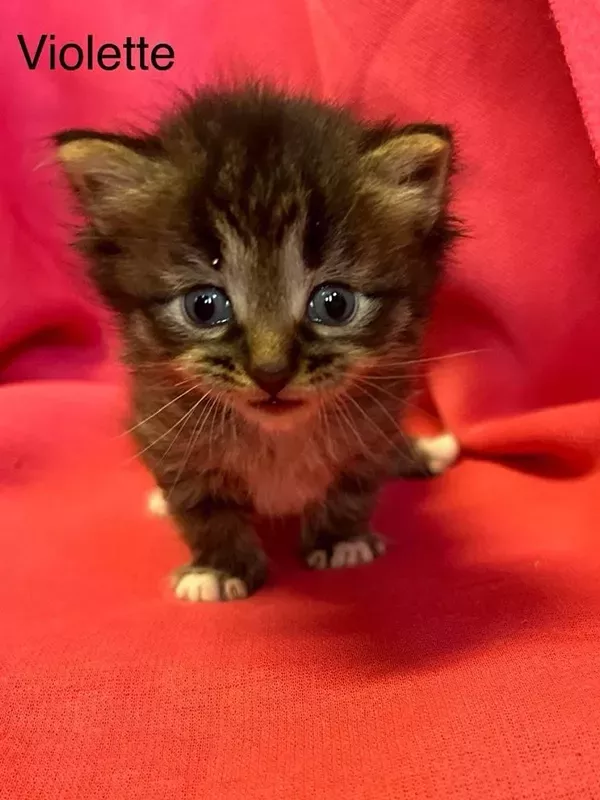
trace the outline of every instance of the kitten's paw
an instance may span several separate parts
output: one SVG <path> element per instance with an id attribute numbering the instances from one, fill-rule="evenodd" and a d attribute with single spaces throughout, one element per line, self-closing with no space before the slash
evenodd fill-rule
<path id="1" fill-rule="evenodd" d="M 173 591 L 177 598 L 191 602 L 216 602 L 243 599 L 249 596 L 248 585 L 241 579 L 220 571 L 209 568 L 197 567 L 188 567 L 180 570 L 173 578 Z"/>
<path id="2" fill-rule="evenodd" d="M 456 437 L 450 433 L 445 433 L 440 435 L 431 437 L 423 437 L 415 440 L 415 446 L 419 454 L 423 459 L 429 471 L 432 475 L 439 475 L 443 473 L 456 462 L 460 453 L 460 446 Z"/>
<path id="3" fill-rule="evenodd" d="M 149 512 L 155 516 L 164 517 L 168 516 L 168 506 L 163 491 L 157 487 L 149 493 L 147 500 L 147 507 Z"/>
<path id="4" fill-rule="evenodd" d="M 381 539 L 373 534 L 333 543 L 327 548 L 314 549 L 306 555 L 306 563 L 312 569 L 343 568 L 356 566 L 369 563 L 385 552 L 385 546 Z"/>

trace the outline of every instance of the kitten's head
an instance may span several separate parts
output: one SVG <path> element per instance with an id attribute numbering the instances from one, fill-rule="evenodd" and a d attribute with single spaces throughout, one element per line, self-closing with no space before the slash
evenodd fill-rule
<path id="1" fill-rule="evenodd" d="M 186 375 L 266 427 L 276 418 L 298 419 L 348 387 L 361 373 L 380 370 L 413 356 L 450 232 L 445 209 L 452 140 L 446 127 L 425 124 L 406 126 L 360 123 L 345 111 L 305 99 L 292 99 L 258 87 L 228 92 L 206 92 L 189 99 L 152 134 L 135 137 L 84 130 L 67 131 L 56 136 L 59 156 L 87 220 L 79 244 L 91 260 L 93 278 L 105 300 L 118 314 L 128 358 L 134 369 L 154 365 L 168 373 Z"/>

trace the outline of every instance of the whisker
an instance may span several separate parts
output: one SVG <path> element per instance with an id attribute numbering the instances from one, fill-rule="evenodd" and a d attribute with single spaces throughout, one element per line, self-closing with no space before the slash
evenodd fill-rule
<path id="1" fill-rule="evenodd" d="M 405 460 L 409 461 L 407 454 L 400 449 L 393 440 L 390 440 L 383 430 L 377 424 L 366 412 L 362 407 L 350 394 L 346 394 L 346 398 L 359 410 L 364 417 L 386 442 L 396 452 Z M 390 414 L 390 418 L 394 421 L 398 431 L 406 442 L 406 438 L 400 429 L 398 421 L 394 420 Z"/>
<path id="2" fill-rule="evenodd" d="M 226 424 L 227 415 L 229 411 L 229 406 L 224 403 L 222 403 L 220 407 L 221 411 L 221 433 L 223 440 L 226 438 Z"/>
<path id="3" fill-rule="evenodd" d="M 150 391 L 162 392 L 164 393 L 170 390 L 183 387 L 182 386 L 188 385 L 192 382 L 188 380 L 177 383 L 173 383 L 165 381 L 164 383 L 148 382 L 145 378 L 144 383 L 144 388 L 143 386 L 145 392 Z"/>
<path id="4" fill-rule="evenodd" d="M 189 377 L 178 381 L 174 381 L 168 376 L 155 376 L 144 375 L 143 379 L 145 388 L 148 384 L 148 381 L 152 380 L 157 387 L 171 389 L 199 382 L 196 378 Z M 130 379 L 134 382 L 137 376 L 134 373 L 130 373 Z"/>
<path id="5" fill-rule="evenodd" d="M 383 356 L 382 361 L 385 365 L 396 366 L 405 366 L 418 365 L 442 361 L 454 358 L 465 357 L 465 356 L 479 354 L 485 352 L 490 352 L 490 348 L 484 348 L 439 355 L 441 356 L 426 357 L 409 360 L 405 360 L 397 359 L 393 361 L 389 360 L 387 356 Z"/>
<path id="6" fill-rule="evenodd" d="M 234 409 L 230 406 L 229 408 L 230 412 L 231 431 L 235 442 L 235 446 L 237 446 L 239 436 L 237 422 L 237 415 Z"/>
<path id="7" fill-rule="evenodd" d="M 213 439 L 214 427 L 216 419 L 216 414 L 219 408 L 219 402 L 223 394 L 222 391 L 215 399 L 215 400 L 211 406 L 209 413 L 207 417 L 207 423 L 210 419 L 210 428 L 207 436 L 209 452 L 209 460 L 212 460 L 213 450 Z"/>
<path id="8" fill-rule="evenodd" d="M 209 416 L 217 401 L 219 396 L 212 397 L 212 401 L 204 411 L 198 418 L 196 422 L 188 443 L 185 453 L 173 483 L 167 496 L 167 501 L 170 497 L 176 487 L 184 471 L 196 443 L 203 429 L 205 422 Z"/>
<path id="9" fill-rule="evenodd" d="M 408 373 L 404 371 L 392 372 L 388 371 L 384 374 L 370 372 L 369 374 L 371 379 L 378 382 L 408 380 L 414 381 L 415 380 L 423 380 L 426 376 L 426 372 L 414 373 Z"/>
<path id="10" fill-rule="evenodd" d="M 129 434 L 140 427 L 145 424 L 166 409 L 199 387 L 195 384 L 176 397 L 165 404 L 156 411 L 121 434 L 120 435 L 121 437 Z"/>
<path id="11" fill-rule="evenodd" d="M 200 404 L 204 398 L 200 398 L 194 405 L 191 410 L 190 410 L 165 432 L 155 439 L 152 443 L 148 445 L 142 450 L 136 453 L 134 457 L 136 459 L 138 458 L 167 436 L 172 431 L 187 420 Z"/>
<path id="12" fill-rule="evenodd" d="M 199 403 L 209 396 L 210 392 L 206 392 L 203 396 L 185 415 L 185 420 L 184 424 L 180 426 L 168 447 L 162 455 L 157 464 L 157 466 L 161 464 L 168 454 L 176 442 L 180 435 L 186 427 L 189 420 L 198 406 Z"/>
<path id="13" fill-rule="evenodd" d="M 399 420 L 394 417 L 384 405 L 365 388 L 357 386 L 358 390 L 363 392 L 371 401 L 376 403 L 386 416 L 393 424 L 404 441 L 408 445 L 409 443 L 407 437 L 401 429 Z M 407 455 L 403 453 L 403 457 L 407 460 L 409 460 Z"/>
<path id="14" fill-rule="evenodd" d="M 336 427 L 336 431 L 344 436 L 344 440 L 348 449 L 351 450 L 351 443 L 346 429 L 348 425 L 348 420 L 343 417 L 341 413 L 337 402 L 332 400 L 332 402 L 328 410 L 331 412 Z M 361 449 L 362 451 L 362 444 Z"/>
<path id="15" fill-rule="evenodd" d="M 355 383 L 363 383 L 371 387 L 376 391 L 381 393 L 395 400 L 403 406 L 409 408 L 413 408 L 426 416 L 436 423 L 439 422 L 438 418 L 420 406 L 413 403 L 407 398 L 409 397 L 413 397 L 415 393 L 411 392 L 407 397 L 399 396 L 396 394 L 368 379 L 362 377 L 355 378 Z"/>
<path id="16" fill-rule="evenodd" d="M 331 433 L 331 429 L 327 409 L 319 402 L 318 409 L 318 420 L 320 424 L 319 427 L 323 428 L 325 444 L 325 448 L 332 462 L 336 460 L 336 455 L 333 446 L 333 439 Z"/>
<path id="17" fill-rule="evenodd" d="M 352 422 L 352 418 L 343 404 L 341 397 L 335 398 L 335 406 L 339 415 L 338 419 L 345 421 L 347 426 L 354 435 L 363 454 L 370 456 L 370 451 L 367 445 L 362 438 L 355 427 Z M 351 399 L 345 392 L 344 394 L 344 398 Z"/>
<path id="18" fill-rule="evenodd" d="M 354 383 L 358 385 L 359 384 L 363 384 L 368 385 L 372 387 L 376 390 L 395 400 L 400 403 L 404 402 L 403 398 L 385 388 L 380 386 L 376 383 L 362 376 L 354 377 Z"/>

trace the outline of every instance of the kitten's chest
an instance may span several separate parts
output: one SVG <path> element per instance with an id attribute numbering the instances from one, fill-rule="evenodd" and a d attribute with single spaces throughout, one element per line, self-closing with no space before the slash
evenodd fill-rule
<path id="1" fill-rule="evenodd" d="M 230 460 L 230 466 L 245 483 L 257 512 L 267 516 L 282 516 L 299 513 L 309 504 L 323 500 L 328 489 L 335 477 L 336 471 L 331 463 L 315 444 L 299 437 L 283 437 L 254 444 L 250 443 Z"/>

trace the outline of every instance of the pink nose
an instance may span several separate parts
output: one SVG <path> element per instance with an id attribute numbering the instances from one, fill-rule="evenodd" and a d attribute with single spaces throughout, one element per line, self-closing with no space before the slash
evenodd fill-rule
<path id="1" fill-rule="evenodd" d="M 251 376 L 257 385 L 271 397 L 275 397 L 283 390 L 290 380 L 292 373 L 288 366 L 282 367 L 278 365 L 271 368 L 266 366 L 256 367 L 251 370 Z"/>

